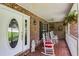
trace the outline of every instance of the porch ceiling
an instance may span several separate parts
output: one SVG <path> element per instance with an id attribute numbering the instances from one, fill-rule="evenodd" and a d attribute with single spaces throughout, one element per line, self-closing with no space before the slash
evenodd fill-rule
<path id="1" fill-rule="evenodd" d="M 70 3 L 18 3 L 18 5 L 19 5 L 30 11 L 40 17 L 44 19 L 49 22 L 56 22 L 63 21 L 65 16 L 69 11 L 72 6 L 72 4 Z"/>

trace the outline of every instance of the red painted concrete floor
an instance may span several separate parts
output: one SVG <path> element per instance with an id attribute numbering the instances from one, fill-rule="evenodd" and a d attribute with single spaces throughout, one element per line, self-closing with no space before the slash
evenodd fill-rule
<path id="1" fill-rule="evenodd" d="M 54 46 L 55 48 L 55 56 L 70 56 L 70 54 L 66 43 L 65 40 L 59 40 L 59 43 Z M 37 47 L 35 52 L 31 53 L 28 53 L 27 57 L 28 56 L 46 56 L 40 52 L 43 52 L 43 48 L 41 47 L 43 47 L 42 43 L 41 45 Z"/>

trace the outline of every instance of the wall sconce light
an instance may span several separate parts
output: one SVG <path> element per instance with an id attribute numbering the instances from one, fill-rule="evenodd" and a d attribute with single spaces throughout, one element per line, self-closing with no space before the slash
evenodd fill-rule
<path id="1" fill-rule="evenodd" d="M 36 21 L 34 19 L 33 24 L 36 25 Z"/>

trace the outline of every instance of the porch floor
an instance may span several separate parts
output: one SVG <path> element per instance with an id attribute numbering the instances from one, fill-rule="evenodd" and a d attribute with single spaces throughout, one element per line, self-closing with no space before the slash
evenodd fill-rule
<path id="1" fill-rule="evenodd" d="M 59 40 L 59 43 L 55 45 L 55 56 L 70 56 L 71 55 L 69 51 L 66 43 L 64 39 L 60 39 L 62 40 Z M 41 43 L 41 45 L 37 47 L 35 52 L 31 53 L 28 53 L 27 57 L 28 56 L 46 56 L 40 52 L 43 52 L 44 48 L 43 50 L 43 45 Z"/>

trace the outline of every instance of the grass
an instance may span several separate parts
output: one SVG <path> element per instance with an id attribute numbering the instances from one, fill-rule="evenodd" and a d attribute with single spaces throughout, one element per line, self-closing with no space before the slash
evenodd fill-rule
<path id="1" fill-rule="evenodd" d="M 9 41 L 13 41 L 18 40 L 19 34 L 18 32 L 8 32 Z M 18 39 L 15 39 L 16 38 Z"/>

